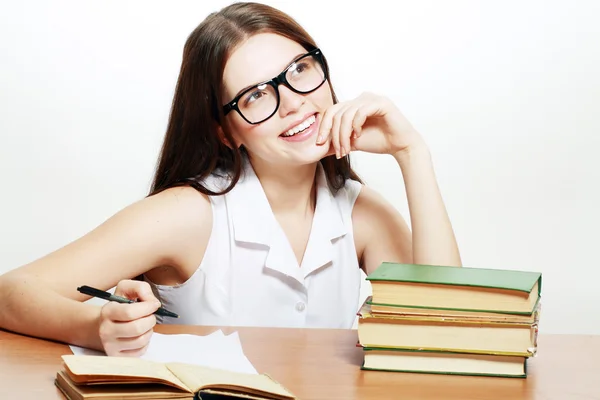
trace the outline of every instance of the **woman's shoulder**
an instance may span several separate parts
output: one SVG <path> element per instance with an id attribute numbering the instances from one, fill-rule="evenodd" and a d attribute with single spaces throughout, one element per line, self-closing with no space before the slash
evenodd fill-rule
<path id="1" fill-rule="evenodd" d="M 166 231 L 171 235 L 180 239 L 185 239 L 190 233 L 194 233 L 196 238 L 206 233 L 210 234 L 212 216 L 211 205 L 208 196 L 189 186 L 180 186 L 166 189 L 158 193 L 147 197 L 137 203 L 130 206 L 132 215 L 137 215 L 142 219 L 151 219 L 157 223 L 157 230 Z"/>
<path id="2" fill-rule="evenodd" d="M 178 186 L 165 189 L 155 194 L 153 194 L 139 201 L 135 206 L 140 209 L 144 209 L 149 212 L 166 213 L 170 215 L 174 218 L 182 217 L 190 213 L 201 214 L 210 210 L 210 202 L 208 196 L 200 192 L 191 186 L 186 185 L 184 186 Z"/>
<path id="3" fill-rule="evenodd" d="M 374 189 L 364 184 L 360 184 L 360 188 L 357 194 L 352 216 L 357 220 L 367 223 L 374 218 L 379 219 L 384 219 L 397 214 L 397 211 L 390 202 L 386 200 L 384 196 Z"/>
<path id="4" fill-rule="evenodd" d="M 154 235 L 160 238 L 166 264 L 176 269 L 181 276 L 189 275 L 190 271 L 196 268 L 202 258 L 212 230 L 212 207 L 208 196 L 189 186 L 180 186 L 166 189 L 158 193 L 148 197 L 131 206 L 130 214 L 137 215 L 138 221 L 148 220 L 154 227 Z M 148 227 L 148 223 L 141 223 L 138 225 Z"/>
<path id="5" fill-rule="evenodd" d="M 402 254 L 409 254 L 410 231 L 404 219 L 400 213 L 384 196 L 374 189 L 364 185 L 357 198 L 352 214 L 352 221 L 356 243 L 362 254 L 367 247 L 372 247 L 372 254 L 383 254 L 396 257 L 397 253 L 392 252 L 401 249 Z"/>
<path id="6" fill-rule="evenodd" d="M 355 203 L 352 212 L 353 227 L 360 232 L 371 232 L 371 228 L 375 226 L 380 226 L 390 220 L 397 218 L 398 212 L 378 191 L 366 185 L 361 185 L 360 192 L 357 194 Z"/>

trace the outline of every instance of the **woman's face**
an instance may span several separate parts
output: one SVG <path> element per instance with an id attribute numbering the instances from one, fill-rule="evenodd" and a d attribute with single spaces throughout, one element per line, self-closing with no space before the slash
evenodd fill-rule
<path id="1" fill-rule="evenodd" d="M 328 141 L 321 145 L 316 145 L 321 114 L 334 103 L 329 83 L 325 82 L 316 90 L 304 94 L 296 93 L 281 83 L 277 87 L 280 99 L 278 108 L 270 118 L 258 124 L 253 125 L 246 121 L 237 111 L 233 110 L 226 115 L 224 128 L 229 130 L 234 138 L 236 146 L 244 145 L 251 157 L 260 159 L 270 164 L 289 165 L 303 165 L 313 163 L 323 158 L 328 152 L 330 145 Z M 255 122 L 267 116 L 276 107 L 276 93 L 271 86 L 254 87 L 259 83 L 269 80 L 277 76 L 307 51 L 299 44 L 287 38 L 271 33 L 263 33 L 252 36 L 233 51 L 225 66 L 223 79 L 224 87 L 224 101 L 229 102 L 246 89 L 253 87 L 237 103 L 245 117 Z M 305 58 L 287 70 L 286 77 L 293 86 L 302 91 L 310 90 L 318 82 L 319 65 L 315 64 L 312 58 Z"/>

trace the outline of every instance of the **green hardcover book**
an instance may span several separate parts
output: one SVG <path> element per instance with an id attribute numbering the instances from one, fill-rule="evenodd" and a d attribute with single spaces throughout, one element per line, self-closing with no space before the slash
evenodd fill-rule
<path id="1" fill-rule="evenodd" d="M 541 296 L 541 273 L 536 272 L 475 268 L 406 264 L 385 262 L 367 277 L 372 286 L 372 304 L 405 307 L 430 308 L 466 311 L 494 312 L 514 314 L 532 314 Z"/>
<path id="2" fill-rule="evenodd" d="M 366 370 L 419 373 L 505 377 L 520 378 L 527 378 L 527 358 L 519 356 L 507 356 L 476 354 L 467 354 L 442 351 L 412 350 L 405 350 L 365 347 L 364 352 L 364 361 L 361 369 Z"/>

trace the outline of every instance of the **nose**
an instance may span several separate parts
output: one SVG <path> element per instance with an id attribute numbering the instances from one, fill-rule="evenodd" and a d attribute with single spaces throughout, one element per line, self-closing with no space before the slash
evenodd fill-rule
<path id="1" fill-rule="evenodd" d="M 279 112 L 281 117 L 284 117 L 288 115 L 298 111 L 306 101 L 306 98 L 302 95 L 294 92 L 284 85 L 279 85 L 279 91 L 280 101 Z"/>

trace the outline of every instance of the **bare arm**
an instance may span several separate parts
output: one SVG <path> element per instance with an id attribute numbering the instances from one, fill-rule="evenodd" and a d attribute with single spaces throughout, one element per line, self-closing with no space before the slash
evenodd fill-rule
<path id="1" fill-rule="evenodd" d="M 119 212 L 87 235 L 44 257 L 0 276 L 0 327 L 29 335 L 57 340 L 92 348 L 102 348 L 98 333 L 100 314 L 100 307 L 82 303 L 87 297 L 76 291 L 77 287 L 85 284 L 106 290 L 116 285 L 120 280 L 129 279 L 157 267 L 171 267 L 170 275 L 185 281 L 199 264 L 203 256 L 212 225 L 212 213 L 208 199 L 190 188 L 174 188 L 137 202 Z"/>
<path id="2" fill-rule="evenodd" d="M 402 169 L 411 218 L 412 234 L 399 212 L 380 195 L 368 187 L 363 187 L 354 207 L 353 218 L 357 248 L 362 249 L 362 269 L 368 274 L 375 270 L 383 261 L 405 263 L 460 266 L 461 261 L 454 234 L 439 191 L 428 151 L 424 148 L 408 153 L 401 153 L 393 155 Z"/>
<path id="3" fill-rule="evenodd" d="M 335 104 L 327 109 L 322 118 L 317 143 L 323 145 L 330 139 L 330 153 L 338 157 L 347 155 L 352 150 L 392 155 L 401 168 L 406 190 L 413 233 L 409 237 L 405 223 L 395 210 L 380 199 L 369 193 L 357 199 L 356 219 L 359 224 L 357 243 L 357 250 L 363 246 L 362 262 L 367 274 L 383 261 L 405 260 L 414 264 L 426 264 L 460 266 L 461 261 L 455 237 L 438 186 L 429 152 L 421 136 L 393 103 L 387 98 L 369 93 L 364 93 L 355 99 Z M 369 232 L 369 236 L 364 237 L 364 231 Z M 410 244 L 411 250 L 406 249 Z"/>
<path id="4" fill-rule="evenodd" d="M 436 179 L 432 162 L 429 151 L 426 146 L 422 145 L 417 147 L 398 152 L 393 155 L 401 168 L 404 180 L 411 219 L 412 235 L 412 252 L 414 264 L 461 266 L 461 260 L 456 240 Z"/>

